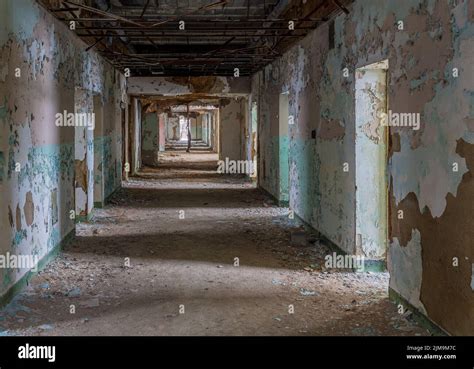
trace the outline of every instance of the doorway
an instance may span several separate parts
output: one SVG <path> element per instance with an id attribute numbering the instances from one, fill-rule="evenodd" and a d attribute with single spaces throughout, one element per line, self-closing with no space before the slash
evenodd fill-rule
<path id="1" fill-rule="evenodd" d="M 87 219 L 91 216 L 94 205 L 94 139 L 95 119 L 93 103 L 93 97 L 90 92 L 84 89 L 76 87 L 75 92 L 74 122 L 75 136 L 75 143 L 74 147 L 75 153 L 75 217 L 76 221 L 83 221 Z"/>
<path id="2" fill-rule="evenodd" d="M 258 175 L 258 117 L 258 107 L 256 102 L 253 102 L 251 106 L 251 119 L 250 126 L 251 130 L 250 135 L 251 133 L 250 146 L 250 155 L 253 165 L 253 171 L 251 177 L 254 181 L 257 181 Z"/>
<path id="3" fill-rule="evenodd" d="M 94 177 L 93 175 L 94 183 L 94 207 L 100 208 L 104 206 L 104 183 L 105 177 L 104 172 L 105 166 L 103 162 L 104 160 L 104 144 L 105 146 L 104 138 L 103 115 L 103 104 L 101 95 L 94 95 L 93 100 L 93 105 L 95 121 L 94 136 Z"/>
<path id="4" fill-rule="evenodd" d="M 388 237 L 388 195 L 387 172 L 387 146 L 389 130 L 387 126 L 382 125 L 383 118 L 388 111 L 387 82 L 388 61 L 383 61 L 356 69 L 356 116 L 355 143 L 356 171 L 356 253 L 363 256 L 372 264 L 376 262 L 385 266 Z"/>
<path id="5" fill-rule="evenodd" d="M 278 136 L 279 158 L 279 201 L 281 206 L 289 206 L 289 180 L 290 182 L 289 173 L 289 139 L 288 135 L 289 129 L 289 93 L 286 92 L 279 95 L 279 129 Z"/>

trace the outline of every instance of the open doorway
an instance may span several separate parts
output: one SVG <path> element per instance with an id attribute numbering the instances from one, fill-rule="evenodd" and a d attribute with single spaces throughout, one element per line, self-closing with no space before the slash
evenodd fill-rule
<path id="1" fill-rule="evenodd" d="M 105 178 L 104 171 L 104 138 L 103 115 L 103 104 L 101 95 L 94 95 L 93 100 L 93 105 L 95 121 L 94 136 L 94 177 L 93 175 L 94 183 L 94 207 L 100 208 L 104 206 L 105 193 L 104 192 L 104 182 Z"/>
<path id="2" fill-rule="evenodd" d="M 279 158 L 279 201 L 281 206 L 288 206 L 289 204 L 289 152 L 289 139 L 288 135 L 289 129 L 289 93 L 286 92 L 279 95 L 279 129 L 278 136 Z"/>
<path id="3" fill-rule="evenodd" d="M 127 174 L 126 165 L 125 166 L 127 159 L 127 143 L 126 145 L 127 139 L 127 112 L 125 107 L 121 107 L 121 128 L 122 136 L 121 157 L 122 171 L 121 180 L 126 179 Z"/>
<path id="4" fill-rule="evenodd" d="M 75 149 L 75 217 L 76 221 L 83 221 L 91 217 L 94 204 L 94 140 L 95 118 L 93 103 L 93 98 L 90 92 L 81 88 L 75 88 L 75 103 L 73 121 L 75 132 L 74 151 Z"/>
<path id="5" fill-rule="evenodd" d="M 218 151 L 216 147 L 216 141 L 212 139 L 215 135 L 215 126 L 213 122 L 218 114 L 220 100 L 216 98 L 197 99 L 181 95 L 177 97 L 154 97 L 142 102 L 141 137 L 142 141 L 141 150 L 142 161 L 140 171 L 158 172 L 164 175 L 165 171 L 187 170 L 191 173 L 196 170 L 206 170 L 210 172 L 215 172 L 218 159 Z"/>
<path id="6" fill-rule="evenodd" d="M 251 127 L 250 134 L 251 134 L 250 141 L 250 155 L 251 159 L 254 164 L 254 169 L 251 178 L 255 181 L 257 181 L 258 175 L 258 109 L 257 102 L 253 102 L 251 106 L 250 129 Z"/>
<path id="7" fill-rule="evenodd" d="M 388 127 L 382 124 L 388 110 L 387 87 L 387 79 L 388 61 L 384 61 L 356 69 L 356 119 L 355 140 L 356 174 L 356 251 L 359 255 L 363 255 L 367 261 L 366 265 L 371 265 L 379 269 L 384 268 L 387 248 L 388 226 L 387 150 Z"/>

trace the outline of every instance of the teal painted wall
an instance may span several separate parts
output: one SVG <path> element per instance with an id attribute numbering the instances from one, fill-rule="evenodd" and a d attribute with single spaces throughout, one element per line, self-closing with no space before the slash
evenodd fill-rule
<path id="1" fill-rule="evenodd" d="M 357 68 L 388 59 L 388 100 L 391 111 L 402 113 L 421 113 L 422 127 L 417 131 L 409 127 L 391 127 L 392 148 L 387 163 L 389 190 L 390 228 L 387 261 L 391 277 L 389 286 L 445 329 L 454 334 L 474 334 L 474 300 L 470 283 L 472 279 L 472 222 L 448 224 L 457 212 L 465 220 L 463 202 L 474 203 L 468 182 L 473 170 L 467 163 L 472 162 L 474 74 L 471 69 L 474 58 L 474 5 L 472 1 L 446 1 L 424 0 L 397 1 L 357 0 L 349 8 L 349 15 L 342 14 L 335 19 L 335 48 L 329 49 L 329 23 L 323 24 L 282 56 L 252 77 L 252 94 L 259 103 L 259 185 L 278 198 L 281 175 L 279 171 L 280 143 L 278 131 L 279 95 L 289 91 L 289 113 L 296 119 L 289 132 L 290 182 L 290 207 L 301 217 L 346 252 L 353 254 L 360 252 L 355 246 L 355 193 L 355 72 Z M 453 274 L 451 258 L 454 253 L 465 259 L 457 273 Z M 435 229 L 440 229 L 445 241 L 432 236 Z M 397 219 L 398 209 L 405 212 L 405 219 Z M 453 77 L 453 68 L 457 68 L 462 78 Z M 397 29 L 398 21 L 404 21 L 404 30 Z M 452 172 L 453 163 L 457 163 L 458 171 Z M 442 310 L 452 312 L 449 318 Z M 375 128 L 372 121 L 367 128 Z M 347 163 L 348 171 L 342 170 Z"/>
<path id="2" fill-rule="evenodd" d="M 84 107 L 92 106 L 92 94 L 102 95 L 107 118 L 104 124 L 104 156 L 106 193 L 110 193 L 121 185 L 121 170 L 120 110 L 119 106 L 125 95 L 125 78 L 116 72 L 93 51 L 85 52 L 86 45 L 81 41 L 64 25 L 57 21 L 34 1 L 30 0 L 0 1 L 0 216 L 0 254 L 4 255 L 8 252 L 24 255 L 33 255 L 43 258 L 74 230 L 75 224 L 69 213 L 75 209 L 74 181 L 76 168 L 82 168 L 86 174 L 92 172 L 95 163 L 89 161 L 83 165 L 75 160 L 75 127 L 59 127 L 55 125 L 55 115 L 64 111 L 74 113 L 76 87 L 86 90 Z M 14 284 L 27 274 L 27 269 L 1 269 L 0 274 L 0 296 L 4 295 Z M 86 149 L 92 152 L 101 152 L 96 141 L 90 135 L 85 142 Z M 22 75 L 15 75 L 18 67 Z M 16 171 L 17 163 L 20 170 Z"/>
<path id="3" fill-rule="evenodd" d="M 285 202 L 289 201 L 289 151 L 290 153 L 289 138 L 286 136 L 279 136 L 277 144 L 278 149 L 279 161 L 279 193 L 278 200 Z"/>
<path id="4" fill-rule="evenodd" d="M 151 113 L 147 113 L 143 115 L 142 126 L 142 160 L 143 164 L 153 166 L 157 164 L 157 157 L 159 149 L 159 135 L 158 114 L 155 112 Z"/>

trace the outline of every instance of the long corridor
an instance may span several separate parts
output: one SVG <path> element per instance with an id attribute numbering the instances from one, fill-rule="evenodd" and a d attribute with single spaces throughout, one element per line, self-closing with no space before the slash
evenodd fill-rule
<path id="1" fill-rule="evenodd" d="M 355 273 L 325 268 L 324 256 L 333 252 L 295 220 L 289 219 L 288 210 L 277 206 L 249 180 L 216 174 L 214 158 L 201 154 L 176 152 L 164 160 L 167 164 L 163 169 L 146 168 L 136 177 L 125 183 L 104 209 L 97 209 L 91 222 L 78 224 L 76 237 L 56 259 L 34 278 L 27 289 L 16 297 L 0 314 L 0 334 L 5 335 L 380 335 L 425 335 L 429 333 L 414 324 L 410 315 L 398 314 L 397 306 L 388 300 L 388 273 Z"/>

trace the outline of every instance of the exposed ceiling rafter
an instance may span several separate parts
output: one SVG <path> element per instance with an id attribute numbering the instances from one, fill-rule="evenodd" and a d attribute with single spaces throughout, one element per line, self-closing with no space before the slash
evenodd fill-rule
<path id="1" fill-rule="evenodd" d="M 205 75 L 233 76 L 237 67 L 240 76 L 251 75 L 283 54 L 289 47 L 336 14 L 347 13 L 350 0 L 314 0 L 303 2 L 299 0 L 194 0 L 187 6 L 178 8 L 176 0 L 119 0 L 108 2 L 101 0 L 88 0 L 85 5 L 82 0 L 37 0 L 59 19 L 68 24 L 72 19 L 77 23 L 75 34 L 87 43 L 86 51 L 94 49 L 119 69 L 130 68 L 132 75 L 194 76 Z M 288 28 L 288 21 L 294 21 L 294 29 Z M 180 21 L 184 21 L 184 29 L 180 28 Z"/>

